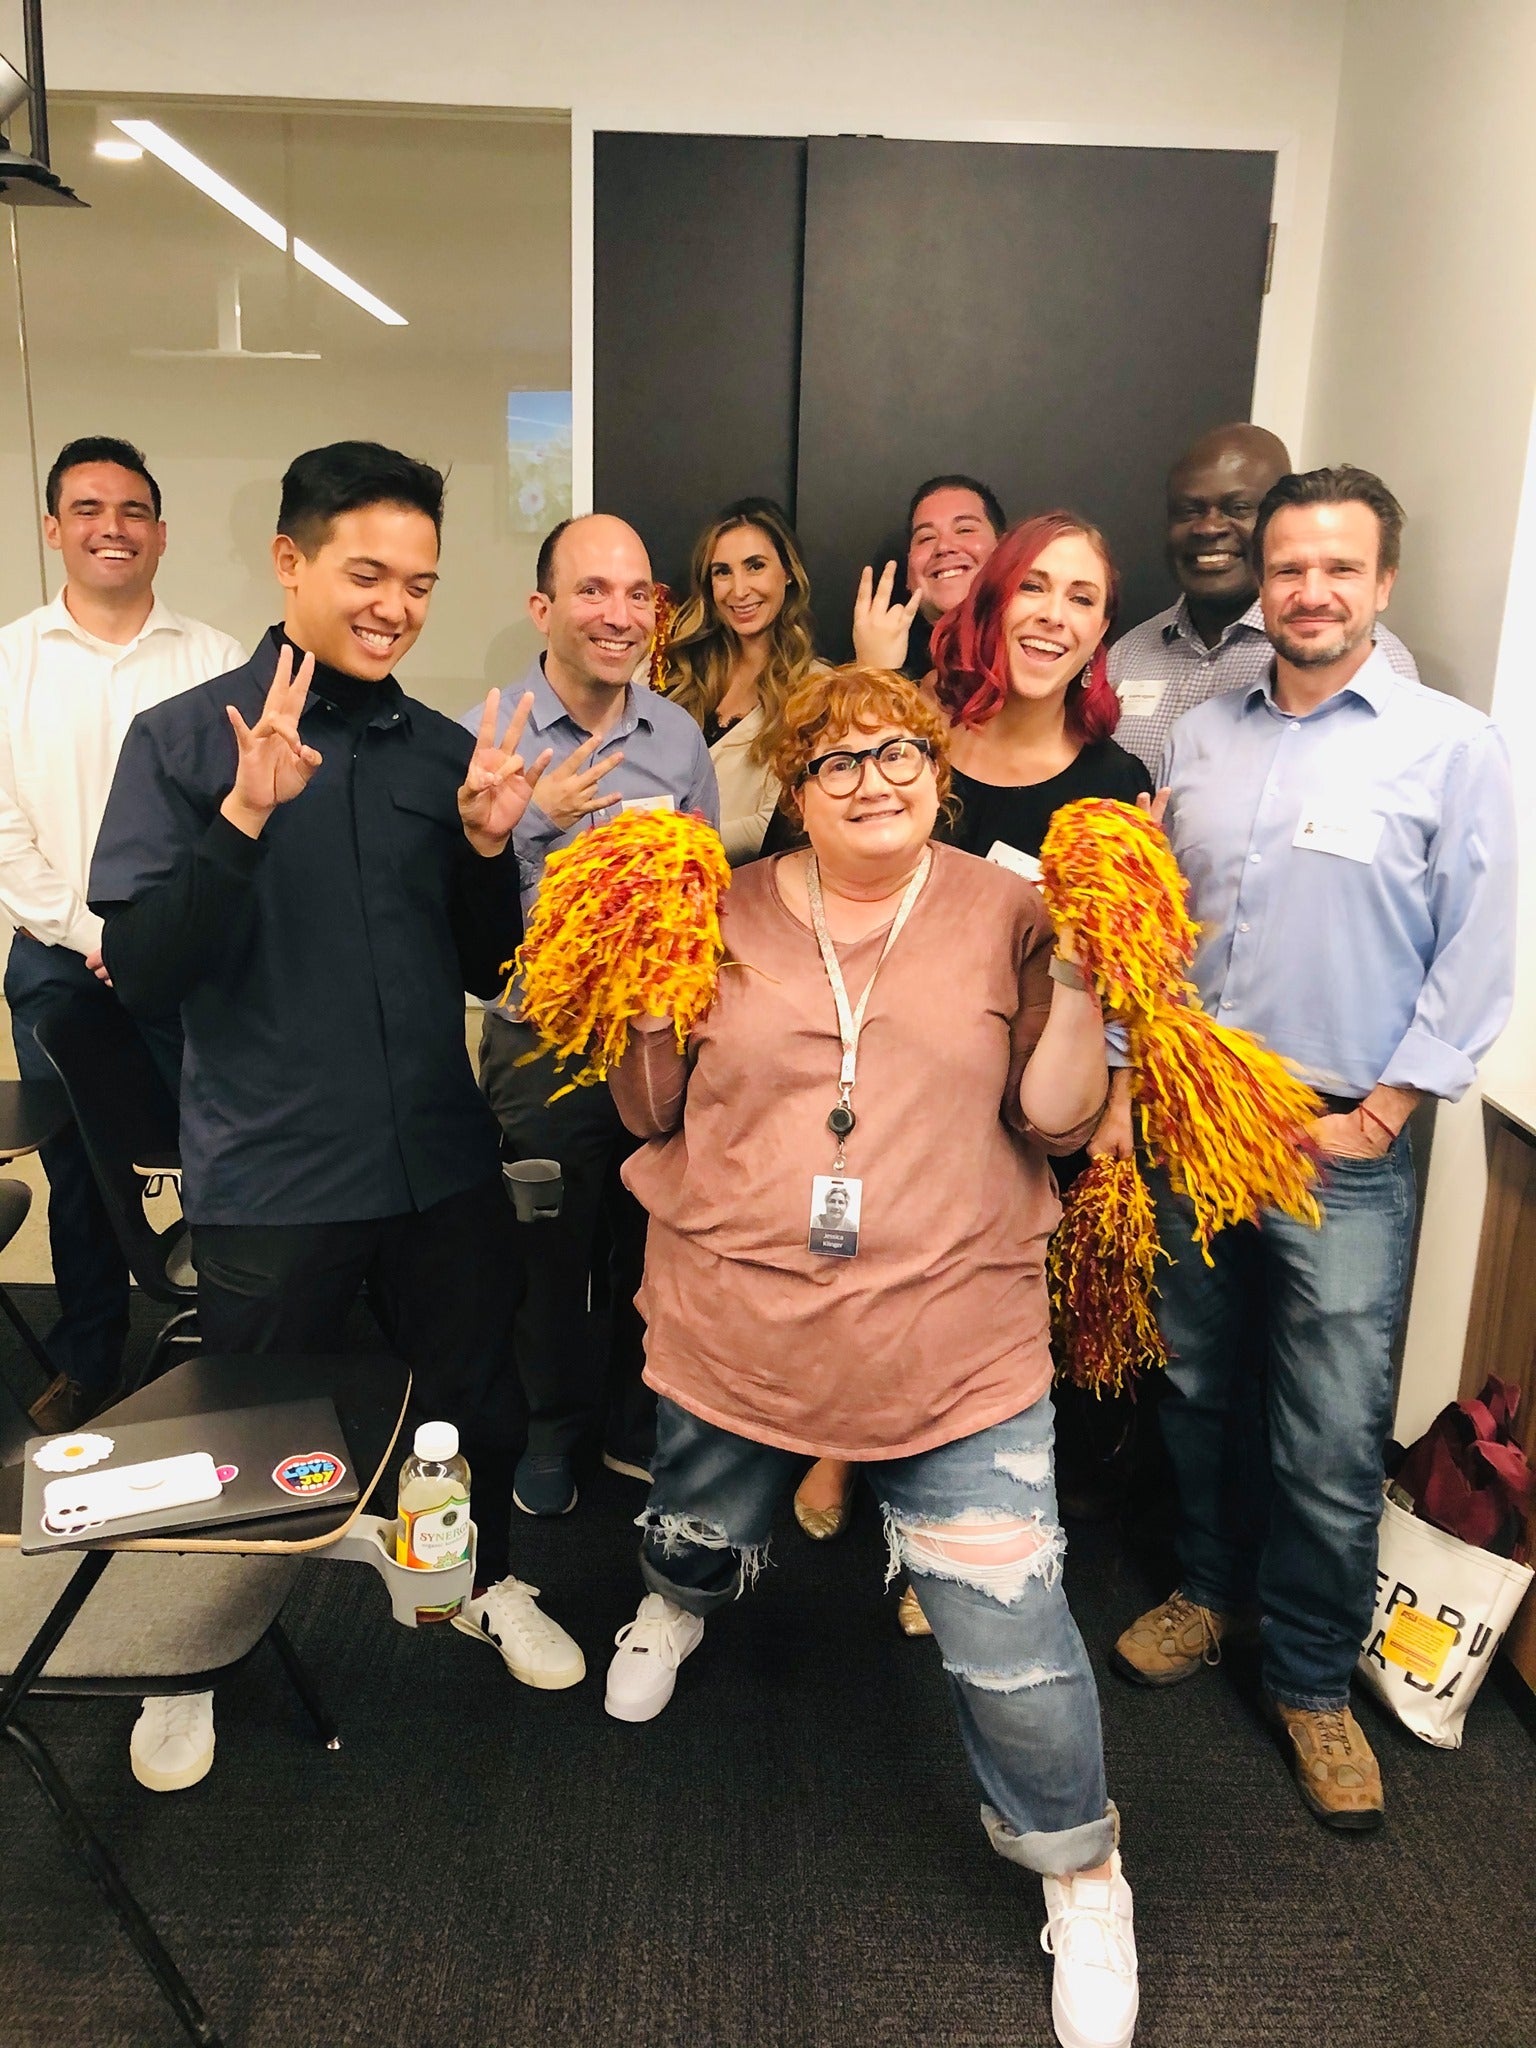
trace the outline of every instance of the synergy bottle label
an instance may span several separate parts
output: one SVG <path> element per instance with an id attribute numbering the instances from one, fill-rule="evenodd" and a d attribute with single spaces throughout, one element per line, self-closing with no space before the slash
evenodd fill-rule
<path id="1" fill-rule="evenodd" d="M 468 1498 L 457 1496 L 429 1510 L 400 1511 L 396 1561 L 410 1567 L 429 1570 L 450 1568 L 465 1563 L 469 1553 L 471 1523 Z"/>

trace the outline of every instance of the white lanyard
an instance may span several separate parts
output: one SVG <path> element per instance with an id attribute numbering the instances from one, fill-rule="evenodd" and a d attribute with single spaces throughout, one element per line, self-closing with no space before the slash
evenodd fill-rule
<path id="1" fill-rule="evenodd" d="M 856 1076 L 858 1046 L 870 997 L 880 969 L 905 924 L 929 873 L 932 854 L 927 848 L 906 887 L 877 962 L 855 1010 L 851 1008 L 841 967 L 826 928 L 818 861 L 812 853 L 806 875 L 807 893 L 812 925 L 836 1005 L 842 1053 L 839 1081 L 839 1100 L 826 1121 L 838 1143 L 834 1173 L 843 1170 L 845 1141 L 857 1122 L 850 1103 Z"/>

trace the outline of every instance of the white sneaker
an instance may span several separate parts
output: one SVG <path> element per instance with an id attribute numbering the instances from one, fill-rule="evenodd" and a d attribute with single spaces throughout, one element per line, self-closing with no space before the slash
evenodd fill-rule
<path id="1" fill-rule="evenodd" d="M 1090 1880 L 1079 1875 L 1069 1880 L 1042 1878 L 1048 1919 L 1040 1937 L 1042 1948 L 1054 1957 L 1052 2013 L 1056 2035 L 1063 2048 L 1128 2048 L 1133 2036 L 1139 2003 L 1132 1895 L 1116 1851 L 1109 1880 Z"/>
<path id="2" fill-rule="evenodd" d="M 630 1722 L 642 1722 L 658 1716 L 672 1696 L 679 1663 L 696 1648 L 704 1633 L 704 1621 L 654 1592 L 642 1599 L 635 1618 L 615 1635 L 618 1648 L 608 1670 L 605 1704 L 608 1715 Z"/>
<path id="3" fill-rule="evenodd" d="M 489 1588 L 483 1596 L 467 1599 L 452 1626 L 498 1649 L 510 1673 L 521 1682 L 537 1689 L 564 1689 L 578 1684 L 585 1675 L 584 1655 L 575 1640 L 536 1605 L 539 1589 L 510 1575 Z"/>
<path id="4" fill-rule="evenodd" d="M 215 1741 L 212 1691 L 194 1694 L 146 1697 L 130 1736 L 130 1761 L 133 1775 L 140 1784 L 154 1792 L 170 1792 L 191 1787 L 207 1775 L 214 1759 Z"/>

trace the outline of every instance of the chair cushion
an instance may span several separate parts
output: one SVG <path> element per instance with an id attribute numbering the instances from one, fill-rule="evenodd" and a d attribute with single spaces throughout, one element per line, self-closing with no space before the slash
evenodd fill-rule
<path id="1" fill-rule="evenodd" d="M 301 1568 L 297 1559 L 123 1552 L 114 1557 L 44 1672 L 48 1679 L 161 1678 L 218 1670 L 238 1661 L 254 1647 L 282 1607 Z M 74 1553 L 29 1557 L 14 1549 L 0 1550 L 0 1673 L 11 1673 L 79 1561 Z"/>

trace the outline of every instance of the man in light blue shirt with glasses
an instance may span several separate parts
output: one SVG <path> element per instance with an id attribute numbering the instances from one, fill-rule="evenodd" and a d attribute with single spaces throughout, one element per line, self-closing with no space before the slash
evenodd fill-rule
<path id="1" fill-rule="evenodd" d="M 1253 541 L 1264 623 L 1276 657 L 1267 674 L 1186 714 L 1164 751 L 1165 823 L 1203 933 L 1193 972 L 1204 1006 L 1224 1023 L 1250 1030 L 1296 1065 L 1325 1100 L 1314 1134 L 1323 1153 L 1321 1230 L 1266 1210 L 1260 1222 L 1219 1233 L 1208 1266 L 1192 1242 L 1189 1205 L 1158 1186 L 1161 1238 L 1174 1263 L 1160 1275 L 1159 1319 L 1171 1356 L 1162 1422 L 1180 1496 L 1180 1588 L 1121 1635 L 1112 1657 L 1123 1676 L 1161 1686 L 1195 1674 L 1234 1624 L 1260 1615 L 1265 1694 L 1290 1738 L 1302 1797 L 1327 1826 L 1354 1831 L 1381 1824 L 1380 1769 L 1348 1707 L 1349 1682 L 1372 1613 L 1384 1446 L 1393 1416 L 1392 1344 L 1406 1293 L 1415 1199 L 1407 1120 L 1424 1097 L 1459 1098 L 1509 1015 L 1513 983 L 1516 837 L 1509 760 L 1497 727 L 1468 705 L 1396 674 L 1372 633 L 1396 576 L 1403 511 L 1378 477 L 1346 467 L 1280 478 L 1260 505 Z M 1266 1499 L 1238 1501 L 1232 1452 L 1244 1331 L 1263 1331 L 1267 1353 Z"/>

